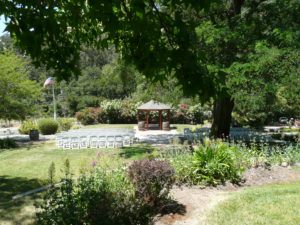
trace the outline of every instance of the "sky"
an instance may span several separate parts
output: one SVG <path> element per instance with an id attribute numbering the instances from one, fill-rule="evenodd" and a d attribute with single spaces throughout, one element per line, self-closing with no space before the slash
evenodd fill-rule
<path id="1" fill-rule="evenodd" d="M 4 16 L 0 16 L 0 35 L 1 35 L 5 32 L 3 32 L 6 26 L 5 27 L 4 20 L 5 22 Z"/>

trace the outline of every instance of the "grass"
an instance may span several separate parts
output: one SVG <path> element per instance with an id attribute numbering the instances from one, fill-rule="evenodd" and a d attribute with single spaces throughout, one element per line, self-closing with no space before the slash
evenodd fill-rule
<path id="1" fill-rule="evenodd" d="M 171 128 L 173 128 L 177 129 L 178 134 L 179 133 L 183 133 L 184 132 L 184 128 L 188 128 L 193 129 L 202 127 L 204 125 L 196 124 L 198 125 L 184 124 L 171 124 Z"/>
<path id="2" fill-rule="evenodd" d="M 298 225 L 300 220 L 300 215 L 299 211 L 300 205 L 300 182 L 296 183 L 286 184 L 268 185 L 261 187 L 250 188 L 237 193 L 233 193 L 231 198 L 219 204 L 216 209 L 211 212 L 208 217 L 207 224 L 216 225 L 214 224 L 231 225 L 270 225 L 268 224 L 277 225 L 281 225 L 285 224 L 294 225 Z"/>
<path id="3" fill-rule="evenodd" d="M 93 125 L 88 125 L 83 127 L 83 129 L 119 129 L 133 129 L 135 125 L 136 126 L 138 125 L 136 124 L 97 124 Z M 199 128 L 204 125 L 200 125 L 180 124 L 171 124 L 171 128 L 174 129 L 176 129 L 179 133 L 183 133 L 184 128 L 191 128 L 189 129 Z"/>
<path id="4" fill-rule="evenodd" d="M 79 174 L 80 170 L 87 167 L 91 167 L 91 162 L 97 158 L 97 153 L 101 151 L 105 154 L 109 154 L 113 153 L 117 155 L 122 155 L 125 161 L 130 161 L 142 158 L 144 153 L 153 151 L 151 147 L 146 145 L 134 145 L 131 147 L 119 149 L 92 149 L 66 150 L 58 149 L 53 141 L 31 144 L 14 149 L 0 150 L 0 224 L 5 225 L 20 224 L 24 225 L 33 223 L 33 218 L 35 210 L 34 205 L 33 207 L 34 202 L 40 199 L 40 194 L 35 194 L 13 201 L 12 200 L 13 196 L 42 186 L 48 183 L 48 169 L 51 163 L 54 162 L 56 170 L 56 180 L 63 176 L 64 163 L 67 158 L 70 162 L 71 172 L 76 176 Z"/>

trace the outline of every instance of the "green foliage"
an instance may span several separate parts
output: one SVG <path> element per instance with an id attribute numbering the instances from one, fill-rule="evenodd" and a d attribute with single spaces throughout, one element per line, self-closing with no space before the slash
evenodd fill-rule
<path id="1" fill-rule="evenodd" d="M 209 8 L 211 1 L 200 1 L 188 0 L 184 2 L 172 1 L 152 1 L 146 2 L 141 0 L 123 3 L 102 1 L 99 3 L 82 1 L 58 2 L 54 5 L 47 2 L 39 3 L 33 1 L 19 2 L 1 2 L 0 13 L 10 18 L 7 29 L 16 40 L 16 44 L 24 51 L 28 52 L 36 65 L 45 64 L 47 68 L 53 68 L 58 79 L 69 78 L 74 74 L 79 75 L 78 63 L 82 46 L 86 45 L 97 48 L 108 48 L 112 43 L 127 64 L 132 63 L 151 80 L 162 81 L 169 75 L 176 77 L 184 90 L 187 94 L 200 93 L 202 98 L 207 98 L 214 93 L 213 81 L 207 74 L 202 62 L 204 61 L 204 53 L 198 51 L 195 32 L 195 28 L 198 24 L 193 17 L 186 16 L 185 10 L 192 8 L 197 12 Z M 19 19 L 14 15 L 24 15 Z M 210 86 L 212 88 L 205 88 L 203 84 Z M 15 24 L 16 19 L 21 21 Z"/>
<path id="2" fill-rule="evenodd" d="M 120 100 L 114 100 L 108 101 L 106 100 L 101 102 L 99 108 L 91 108 L 93 107 L 86 108 L 76 113 L 76 117 L 78 121 L 85 125 L 97 123 L 110 123 L 114 124 L 119 123 L 137 123 L 137 107 L 143 104 L 142 102 L 133 103 Z M 182 104 L 177 107 L 172 107 L 171 114 L 171 123 L 202 123 L 204 119 L 208 119 L 211 115 L 206 112 L 210 112 L 207 107 L 203 107 L 199 104 L 191 106 L 184 104 Z M 150 114 L 151 121 L 158 121 L 158 112 L 153 110 Z M 140 115 L 142 119 L 145 116 L 142 112 Z M 163 119 L 168 117 L 163 112 Z"/>
<path id="3" fill-rule="evenodd" d="M 28 75 L 26 71 L 26 65 L 19 56 L 18 57 L 10 52 L 0 52 L 0 91 L 1 89 L 0 98 L 0 118 L 8 120 L 17 119 L 25 119 L 29 115 L 36 114 L 36 104 L 40 97 L 41 88 L 35 82 L 28 79 Z"/>
<path id="4" fill-rule="evenodd" d="M 38 130 L 38 126 L 35 120 L 33 119 L 28 119 L 24 121 L 22 121 L 22 123 L 19 129 L 18 130 L 20 134 L 25 134 L 29 135 L 29 131 L 32 130 Z"/>
<path id="5" fill-rule="evenodd" d="M 16 148 L 17 146 L 16 142 L 15 141 L 15 140 L 7 138 L 5 139 L 0 139 L 0 149 L 5 149 Z"/>
<path id="6" fill-rule="evenodd" d="M 58 122 L 53 119 L 49 118 L 43 118 L 38 121 L 38 127 L 40 131 L 43 135 L 47 135 L 54 134 L 57 132 L 59 124 L 58 123 Z"/>
<path id="7" fill-rule="evenodd" d="M 273 138 L 277 140 L 289 141 L 293 142 L 297 142 L 299 138 L 299 133 L 291 134 L 279 133 L 275 133 L 277 134 L 272 134 L 272 138 Z"/>
<path id="8" fill-rule="evenodd" d="M 171 158 L 169 159 L 172 166 L 175 170 L 175 179 L 177 184 L 195 184 L 199 183 L 199 182 L 195 175 L 195 170 L 193 162 L 194 160 L 194 156 L 191 154 L 181 154 L 179 155 L 175 155 Z"/>
<path id="9" fill-rule="evenodd" d="M 106 170 L 112 165 L 108 165 L 107 158 L 118 157 L 111 155 L 106 155 L 102 153 L 98 153 L 98 160 L 91 163 L 92 169 L 83 171 L 82 175 L 75 181 L 70 176 L 69 166 L 67 166 L 65 179 L 63 179 L 62 185 L 57 188 L 53 186 L 47 193 L 37 215 L 37 224 L 103 224 L 107 225 L 122 224 L 151 224 L 153 216 L 157 213 L 158 207 L 152 205 L 152 199 L 144 198 L 145 196 L 136 191 L 137 186 L 137 178 L 146 175 L 147 170 L 143 170 L 141 176 L 137 176 L 130 168 L 128 173 L 132 175 L 130 179 L 121 164 L 113 170 Z M 151 197 L 161 201 L 163 197 L 165 198 L 169 190 L 172 170 L 166 164 L 154 161 L 155 167 L 157 171 L 152 171 L 156 176 L 152 175 L 152 178 L 159 178 L 152 180 L 155 184 L 151 183 L 149 178 L 144 179 L 148 184 L 143 186 L 150 191 Z M 143 193 L 149 193 L 145 189 Z M 163 174 L 167 175 L 167 177 L 161 176 Z M 133 184 L 129 181 L 133 179 Z M 162 189 L 167 187 L 168 190 Z"/>
<path id="10" fill-rule="evenodd" d="M 57 129 L 60 131 L 66 131 L 70 130 L 74 121 L 74 119 L 72 118 L 58 118 L 57 120 L 59 128 Z"/>
<path id="11" fill-rule="evenodd" d="M 135 188 L 135 196 L 138 198 L 143 200 L 147 204 L 151 206 L 156 206 L 160 205 L 165 201 L 174 182 L 173 175 L 174 177 L 174 170 L 167 161 L 157 160 L 138 160 L 140 161 L 135 161 L 129 166 L 128 171 L 129 177 Z"/>
<path id="12" fill-rule="evenodd" d="M 81 111 L 76 113 L 76 119 L 84 125 L 88 125 L 93 124 L 97 121 L 97 110 L 98 109 L 89 107 L 90 108 L 86 108 Z"/>
<path id="13" fill-rule="evenodd" d="M 269 49 L 263 44 L 256 50 L 255 54 L 249 54 L 249 63 L 239 64 L 232 65 L 231 70 L 232 71 L 227 83 L 231 90 L 230 92 L 235 99 L 235 118 L 239 123 L 254 126 L 264 125 L 272 120 L 277 121 L 280 115 L 287 115 L 290 117 L 294 117 L 299 110 L 299 98 L 295 97 L 300 93 L 300 89 L 296 83 L 299 82 L 297 65 L 300 61 L 300 52 L 288 50 L 280 50 L 276 48 Z M 261 90 L 258 92 L 253 93 L 253 90 Z M 244 86 L 245 82 L 248 86 Z"/>
<path id="14" fill-rule="evenodd" d="M 300 132 L 300 128 L 286 128 L 279 131 L 283 132 Z"/>
<path id="15" fill-rule="evenodd" d="M 211 142 L 207 139 L 204 144 L 199 146 L 196 150 L 194 154 L 194 165 L 196 169 L 194 172 L 198 180 L 213 185 L 220 183 L 224 184 L 228 179 L 233 183 L 239 183 L 241 180 L 241 172 L 243 171 L 243 167 L 240 166 L 236 160 L 235 153 L 238 149 L 234 147 L 231 147 L 224 143 L 220 142 Z"/>

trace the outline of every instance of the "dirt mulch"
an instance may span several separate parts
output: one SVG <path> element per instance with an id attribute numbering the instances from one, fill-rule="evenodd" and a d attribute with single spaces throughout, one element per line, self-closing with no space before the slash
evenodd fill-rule
<path id="1" fill-rule="evenodd" d="M 300 181 L 300 172 L 290 167 L 272 166 L 269 170 L 262 167 L 248 169 L 244 174 L 245 182 L 240 186 L 235 186 L 227 183 L 225 186 L 209 187 L 201 187 L 199 186 L 175 188 L 171 189 L 171 195 L 180 207 L 180 212 L 175 212 L 163 215 L 156 218 L 155 225 L 194 225 L 205 224 L 206 217 L 207 213 L 215 207 L 219 203 L 225 200 L 230 196 L 226 193 L 241 191 L 244 187 L 259 186 L 269 184 L 286 183 Z"/>

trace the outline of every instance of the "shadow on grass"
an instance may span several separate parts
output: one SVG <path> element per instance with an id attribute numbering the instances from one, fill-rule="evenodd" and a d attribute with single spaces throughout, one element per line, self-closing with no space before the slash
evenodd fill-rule
<path id="1" fill-rule="evenodd" d="M 143 158 L 143 154 L 144 155 L 147 153 L 151 153 L 154 149 L 154 148 L 148 145 L 140 145 L 136 146 L 126 147 L 122 148 L 120 155 L 121 155 L 126 159 L 131 159 L 135 160 Z"/>
<path id="2" fill-rule="evenodd" d="M 33 204 L 35 199 L 38 198 L 37 195 L 32 195 L 21 198 L 15 200 L 11 200 L 13 196 L 39 187 L 43 186 L 43 184 L 40 180 L 34 179 L 28 179 L 20 177 L 0 176 L 0 224 L 5 221 L 8 221 L 12 224 L 20 224 L 23 220 L 31 219 L 32 215 L 28 215 L 24 210 L 24 207 L 28 206 Z"/>

